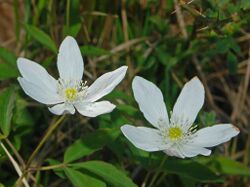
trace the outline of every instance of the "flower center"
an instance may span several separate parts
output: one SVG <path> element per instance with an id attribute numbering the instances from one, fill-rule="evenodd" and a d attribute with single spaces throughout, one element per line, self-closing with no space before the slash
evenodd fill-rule
<path id="1" fill-rule="evenodd" d="M 72 101 L 76 99 L 77 95 L 77 90 L 74 88 L 67 88 L 65 91 L 65 96 L 67 100 Z"/>
<path id="2" fill-rule="evenodd" d="M 58 85 L 57 91 L 58 89 L 58 94 L 65 99 L 65 101 L 69 103 L 74 103 L 83 100 L 86 96 L 88 87 L 86 84 L 86 82 L 80 81 L 66 81 L 62 79 L 60 79 L 59 78 L 57 87 Z"/>
<path id="3" fill-rule="evenodd" d="M 168 136 L 170 140 L 174 141 L 179 139 L 182 138 L 183 134 L 182 128 L 181 130 L 179 127 L 171 127 L 168 129 L 167 136 Z"/>

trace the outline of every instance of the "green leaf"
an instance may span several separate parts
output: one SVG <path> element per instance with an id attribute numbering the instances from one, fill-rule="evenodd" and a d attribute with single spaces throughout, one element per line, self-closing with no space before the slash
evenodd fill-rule
<path id="1" fill-rule="evenodd" d="M 5 80 L 11 78 L 15 78 L 19 75 L 18 74 L 17 68 L 12 66 L 8 64 L 2 63 L 0 63 L 0 80 Z"/>
<path id="2" fill-rule="evenodd" d="M 16 127 L 25 126 L 30 126 L 34 124 L 34 123 L 33 119 L 31 115 L 27 109 L 28 103 L 23 99 L 19 97 L 17 97 L 16 100 L 15 108 L 15 112 L 13 116 L 13 123 L 17 125 Z"/>
<path id="3" fill-rule="evenodd" d="M 81 47 L 80 48 L 80 49 L 83 55 L 86 56 L 97 56 L 106 55 L 110 53 L 110 52 L 102 48 L 91 46 L 86 45 Z"/>
<path id="4" fill-rule="evenodd" d="M 228 52 L 227 54 L 227 58 L 229 73 L 231 74 L 235 74 L 237 71 L 237 67 L 238 63 L 237 65 L 238 61 L 237 58 L 232 52 Z"/>
<path id="5" fill-rule="evenodd" d="M 106 184 L 103 182 L 93 177 L 82 173 L 73 169 L 69 168 L 65 168 L 64 171 L 66 175 L 74 186 L 77 187 L 106 187 Z"/>
<path id="6" fill-rule="evenodd" d="M 89 134 L 82 138 L 76 141 L 70 146 L 69 146 L 65 152 L 64 157 L 64 162 L 68 163 L 74 161 L 92 153 L 100 149 L 105 145 L 106 145 L 110 142 L 114 141 L 119 135 L 120 134 L 120 130 L 118 129 L 101 129 Z"/>
<path id="7" fill-rule="evenodd" d="M 124 104 L 119 104 L 121 105 L 117 106 L 117 109 L 120 111 L 132 116 L 136 116 L 138 113 L 138 109 L 137 109 L 132 106 L 131 106 Z"/>
<path id="8" fill-rule="evenodd" d="M 7 137 L 9 134 L 11 126 L 11 120 L 12 118 L 15 101 L 15 96 L 16 98 L 15 92 L 13 87 L 10 87 L 0 92 L 0 127 L 4 135 Z"/>
<path id="9" fill-rule="evenodd" d="M 219 165 L 219 167 L 218 167 L 220 172 L 226 174 L 233 175 L 237 175 L 250 176 L 250 168 L 239 162 L 232 160 L 228 158 L 220 156 L 222 157 L 216 157 L 216 161 Z"/>
<path id="10" fill-rule="evenodd" d="M 248 0 L 241 0 L 241 1 L 240 5 L 243 10 L 245 10 L 249 9 L 250 5 L 250 1 Z"/>
<path id="11" fill-rule="evenodd" d="M 190 160 L 169 159 L 168 159 L 165 163 L 163 170 L 167 171 L 168 172 L 173 173 L 190 178 L 197 181 L 206 182 L 212 182 L 210 181 L 218 182 L 222 182 L 222 181 L 219 176 L 218 176 L 211 170 L 207 167 L 206 166 L 194 161 Z"/>
<path id="12" fill-rule="evenodd" d="M 67 29 L 67 27 L 64 28 L 64 35 L 69 35 L 73 37 L 76 37 L 79 32 L 81 28 L 81 23 L 76 23 L 78 24 L 75 24 L 71 26 Z"/>
<path id="13" fill-rule="evenodd" d="M 232 159 L 221 156 L 218 156 L 214 157 L 210 157 L 210 159 L 199 160 L 203 163 L 205 163 L 214 171 L 221 174 L 233 175 L 250 176 L 250 168 L 239 162 L 232 160 Z"/>
<path id="14" fill-rule="evenodd" d="M 25 25 L 25 27 L 28 33 L 36 40 L 49 49 L 55 53 L 57 53 L 57 49 L 56 45 L 52 39 L 44 32 L 38 28 L 34 26 L 30 25 Z"/>
<path id="15" fill-rule="evenodd" d="M 152 15 L 151 17 L 150 15 L 149 21 L 151 22 L 155 29 L 159 31 L 160 32 L 166 32 L 168 29 L 168 20 L 167 22 L 165 18 L 164 20 L 161 16 L 157 15 Z"/>
<path id="16" fill-rule="evenodd" d="M 14 54 L 6 49 L 2 47 L 0 47 L 0 57 L 4 62 L 8 64 L 16 67 L 16 59 L 17 59 L 15 55 L 16 54 Z"/>
<path id="17" fill-rule="evenodd" d="M 217 182 L 222 182 L 221 178 L 214 173 L 210 168 L 203 164 L 197 162 L 193 160 L 175 159 L 177 158 L 168 157 L 163 166 L 160 170 L 167 172 L 167 173 L 176 174 L 182 176 L 201 182 L 212 182 L 210 181 Z M 156 154 L 152 154 L 150 160 L 147 155 L 143 156 L 139 156 L 138 159 L 141 162 L 139 163 L 148 169 L 148 170 L 157 169 L 158 169 L 160 164 L 161 164 L 162 156 Z"/>
<path id="18" fill-rule="evenodd" d="M 69 165 L 76 169 L 83 169 L 87 170 L 92 173 L 102 178 L 109 183 L 115 186 L 124 187 L 136 187 L 137 185 L 129 178 L 122 172 L 112 165 L 108 163 L 106 163 L 102 161 L 89 161 L 87 162 L 71 164 Z"/>
<path id="19" fill-rule="evenodd" d="M 216 42 L 216 46 L 215 51 L 218 53 L 224 54 L 225 53 L 230 49 L 231 41 L 230 39 L 226 38 L 225 39 L 221 39 Z"/>

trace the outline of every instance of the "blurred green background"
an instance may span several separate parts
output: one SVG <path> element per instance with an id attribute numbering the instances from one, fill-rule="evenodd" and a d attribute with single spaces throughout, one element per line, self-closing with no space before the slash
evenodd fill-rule
<path id="1" fill-rule="evenodd" d="M 250 0 L 244 0 L 131 0 L 22 0 L 0 0 L 0 125 L 1 131 L 0 138 L 23 169 L 27 160 L 49 126 L 57 117 L 51 114 L 46 107 L 26 96 L 18 84 L 16 79 L 19 75 L 16 64 L 16 58 L 22 56 L 33 60 L 41 64 L 57 79 L 58 75 L 56 65 L 58 46 L 67 34 L 75 37 L 81 48 L 85 64 L 84 80 L 91 84 L 98 76 L 124 65 L 129 66 L 126 78 L 107 98 L 118 106 L 112 113 L 89 119 L 80 115 L 68 116 L 38 154 L 28 171 L 27 177 L 32 186 L 80 186 L 93 187 L 97 186 L 132 187 L 137 185 L 141 187 L 183 187 L 204 186 L 229 187 L 234 186 L 245 187 L 250 186 L 249 176 L 250 142 L 249 128 L 250 116 L 250 94 L 249 90 L 250 70 Z M 205 104 L 196 122 L 200 128 L 222 122 L 235 124 L 241 131 L 238 137 L 227 143 L 214 148 L 211 157 L 197 157 L 190 159 L 179 159 L 170 157 L 162 164 L 166 156 L 163 152 L 148 153 L 138 149 L 128 142 L 120 132 L 119 127 L 126 123 L 137 125 L 149 125 L 143 117 L 132 95 L 131 82 L 135 75 L 139 75 L 157 84 L 162 90 L 169 111 L 170 111 L 184 83 L 194 76 L 198 76 L 204 84 L 206 92 Z M 0 148 L 0 181 L 3 186 L 21 185 L 17 174 L 5 153 Z M 60 163 L 71 163 L 65 168 L 40 168 Z"/>

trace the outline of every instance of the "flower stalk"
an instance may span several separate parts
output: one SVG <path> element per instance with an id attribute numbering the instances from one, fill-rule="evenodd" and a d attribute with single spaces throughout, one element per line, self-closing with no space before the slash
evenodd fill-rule
<path id="1" fill-rule="evenodd" d="M 0 142 L 0 144 L 3 149 L 11 162 L 17 173 L 20 178 L 21 176 L 22 178 L 23 174 L 18 164 L 9 152 L 2 142 Z M 24 178 L 23 176 L 22 181 L 25 187 L 29 187 L 29 185 L 25 177 Z"/>
<path id="2" fill-rule="evenodd" d="M 51 135 L 54 131 L 61 123 L 65 118 L 65 115 L 62 115 L 54 124 L 49 127 L 46 133 L 36 148 L 32 153 L 27 162 L 26 168 L 28 168 L 31 163 L 38 152 L 42 147 L 46 141 L 50 138 Z"/>

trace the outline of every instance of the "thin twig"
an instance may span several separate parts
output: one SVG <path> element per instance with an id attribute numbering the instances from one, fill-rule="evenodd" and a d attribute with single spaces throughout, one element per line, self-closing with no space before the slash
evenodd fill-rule
<path id="1" fill-rule="evenodd" d="M 16 149 L 13 145 L 8 139 L 7 137 L 5 140 L 8 145 L 12 150 L 19 162 L 23 168 L 25 167 L 25 163 L 23 159 Z"/>
<path id="2" fill-rule="evenodd" d="M 116 54 L 121 51 L 132 46 L 144 41 L 147 40 L 147 37 L 141 37 L 143 38 L 138 38 L 131 40 L 127 41 L 129 42 L 122 43 L 122 44 L 117 46 L 111 50 L 110 49 L 110 53 L 106 55 L 101 56 L 93 60 L 93 63 L 95 63 L 105 60 L 109 58 L 113 55 Z"/>
<path id="3" fill-rule="evenodd" d="M 231 117 L 234 122 L 237 118 L 239 113 L 240 115 L 243 109 L 243 105 L 244 105 L 247 94 L 249 84 L 250 74 L 250 41 L 249 44 L 249 48 L 248 61 L 246 73 L 245 78 L 242 83 L 241 83 L 239 87 L 239 91 L 238 96 L 235 103 L 234 111 L 232 113 Z"/>
<path id="4" fill-rule="evenodd" d="M 185 24 L 183 16 L 181 12 L 181 10 L 177 0 L 174 0 L 175 7 L 176 11 L 176 14 L 179 26 L 181 31 L 184 38 L 186 39 L 188 38 L 188 34 L 187 33 Z"/>
<path id="5" fill-rule="evenodd" d="M 184 4 L 178 5 L 181 6 L 188 5 L 192 3 L 194 0 L 192 0 Z M 177 11 L 175 8 L 175 10 L 170 13 L 173 14 Z"/>
<path id="6" fill-rule="evenodd" d="M 126 0 L 122 0 L 122 6 L 121 13 L 122 21 L 122 25 L 124 37 L 125 42 L 128 42 L 129 41 L 128 26 L 127 16 L 126 7 Z M 126 63 L 129 68 L 128 75 L 130 80 L 133 75 L 133 64 L 131 62 L 130 56 L 128 55 L 126 55 Z M 130 48 L 129 46 L 126 48 L 127 54 L 130 50 Z"/>

